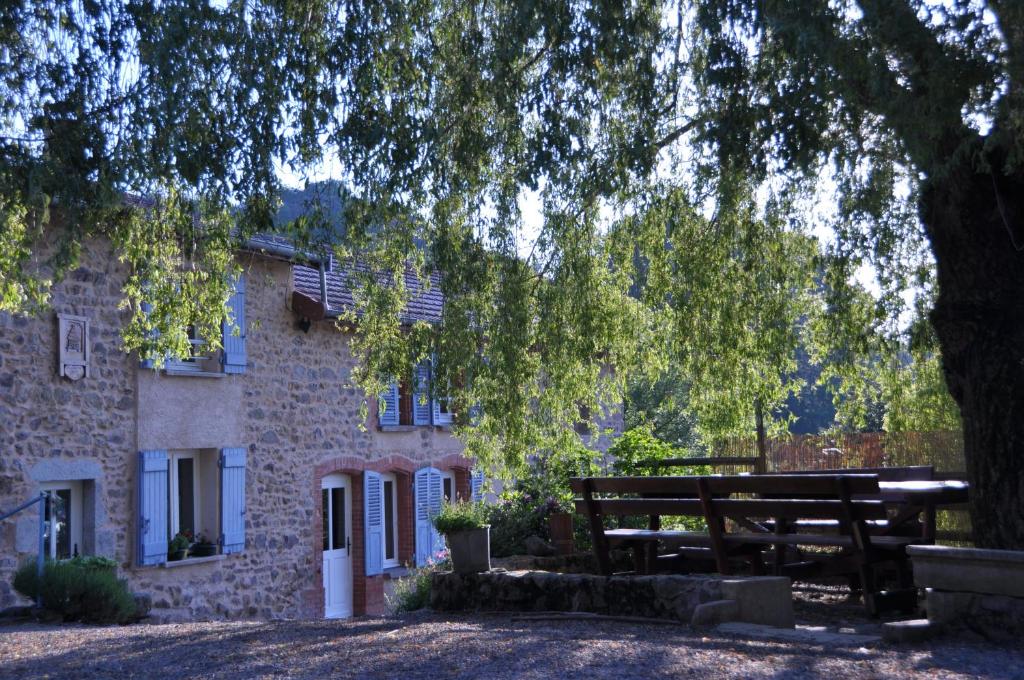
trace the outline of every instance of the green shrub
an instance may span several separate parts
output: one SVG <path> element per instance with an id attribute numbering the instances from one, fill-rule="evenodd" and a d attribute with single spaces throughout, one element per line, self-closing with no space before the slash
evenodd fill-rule
<path id="1" fill-rule="evenodd" d="M 461 501 L 454 503 L 444 503 L 439 512 L 432 520 L 437 531 L 443 535 L 448 535 L 460 531 L 482 528 L 487 526 L 487 517 L 482 503 Z"/>
<path id="2" fill-rule="evenodd" d="M 13 581 L 14 588 L 24 596 L 34 599 L 39 595 L 44 609 L 60 616 L 65 621 L 82 621 L 92 623 L 128 623 L 136 617 L 136 607 L 134 598 L 123 579 L 118 579 L 114 570 L 116 565 L 103 558 L 73 558 L 68 560 L 46 561 L 42 581 L 38 579 L 35 561 L 26 562 L 16 571 Z"/>
<path id="3" fill-rule="evenodd" d="M 429 606 L 431 586 L 431 575 L 436 572 L 450 570 L 450 561 L 446 552 L 442 552 L 434 559 L 430 559 L 425 566 L 411 569 L 406 577 L 400 579 L 396 582 L 394 595 L 386 597 L 389 607 L 396 613 L 403 613 L 423 609 Z"/>
<path id="4" fill-rule="evenodd" d="M 524 543 L 527 537 L 535 535 L 547 539 L 548 533 L 546 502 L 542 502 L 523 492 L 514 490 L 503 493 L 496 504 L 486 506 L 487 518 L 490 528 L 491 555 L 496 558 L 525 553 Z"/>

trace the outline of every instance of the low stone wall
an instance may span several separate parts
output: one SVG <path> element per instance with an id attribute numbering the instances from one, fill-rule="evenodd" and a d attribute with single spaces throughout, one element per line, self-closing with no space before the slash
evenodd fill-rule
<path id="1" fill-rule="evenodd" d="M 963 626 L 997 639 L 1018 639 L 1024 632 L 1024 551 L 988 550 L 939 546 L 909 546 L 908 553 L 912 559 L 915 581 L 918 586 L 926 589 L 926 611 L 933 631 L 949 627 Z"/>
<path id="2" fill-rule="evenodd" d="M 794 627 L 790 579 L 782 577 L 726 578 L 700 575 L 604 576 L 585 574 L 566 574 L 537 571 L 493 571 L 474 574 L 434 573 L 431 586 L 431 608 L 441 611 L 498 611 L 521 612 L 559 611 L 669 619 L 686 623 L 705 624 L 738 621 L 783 627 Z"/>

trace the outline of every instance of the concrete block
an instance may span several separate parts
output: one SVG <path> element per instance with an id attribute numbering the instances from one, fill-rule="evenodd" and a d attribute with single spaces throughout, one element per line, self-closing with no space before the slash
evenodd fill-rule
<path id="1" fill-rule="evenodd" d="M 982 593 L 1024 598 L 1024 551 L 1015 551 L 957 548 L 930 545 L 926 546 L 909 546 L 906 551 L 912 560 L 915 581 L 918 586 L 946 591 Z"/>
<path id="2" fill-rule="evenodd" d="M 942 628 L 941 624 L 925 619 L 888 622 L 884 623 L 882 629 L 883 637 L 887 642 L 902 643 L 919 642 L 927 640 L 941 632 Z"/>
<path id="3" fill-rule="evenodd" d="M 735 600 L 740 610 L 735 620 L 784 628 L 793 628 L 795 624 L 792 596 L 792 583 L 788 577 L 762 576 L 737 579 L 724 579 L 721 585 L 723 599 Z"/>
<path id="4" fill-rule="evenodd" d="M 694 626 L 707 626 L 716 625 L 727 622 L 735 621 L 739 615 L 739 608 L 738 603 L 734 600 L 719 600 L 700 604 L 694 609 L 690 624 Z"/>

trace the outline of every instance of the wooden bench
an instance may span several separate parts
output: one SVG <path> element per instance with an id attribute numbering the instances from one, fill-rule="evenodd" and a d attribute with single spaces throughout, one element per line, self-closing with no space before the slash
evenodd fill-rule
<path id="1" fill-rule="evenodd" d="M 614 545 L 632 548 L 639 573 L 653 570 L 658 545 L 679 550 L 683 556 L 713 558 L 718 573 L 734 574 L 736 564 L 743 563 L 755 574 L 764 572 L 764 551 L 774 550 L 777 573 L 790 575 L 843 574 L 857 576 L 868 608 L 872 615 L 889 608 L 909 608 L 917 605 L 904 548 L 924 540 L 913 537 L 872 535 L 867 522 L 887 519 L 884 502 L 862 498 L 879 493 L 877 475 L 804 474 L 749 476 L 577 478 L 572 480 L 576 510 L 589 518 L 595 556 L 602 574 L 611 575 L 609 549 Z M 703 517 L 708 527 L 708 532 L 661 530 L 661 516 Z M 834 520 L 839 530 L 834 534 L 788 533 L 787 526 L 803 520 Z M 884 591 L 877 586 L 876 566 L 889 561 L 897 565 L 901 591 Z M 607 516 L 647 516 L 649 529 L 604 529 Z M 804 546 L 818 552 L 813 559 L 782 563 L 787 547 Z M 764 532 L 762 520 L 771 520 L 776 530 Z M 834 548 L 832 553 L 822 553 L 821 548 Z"/>

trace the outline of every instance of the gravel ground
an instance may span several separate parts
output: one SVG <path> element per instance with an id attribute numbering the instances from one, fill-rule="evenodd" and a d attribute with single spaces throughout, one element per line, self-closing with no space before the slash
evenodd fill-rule
<path id="1" fill-rule="evenodd" d="M 738 639 L 711 631 L 700 633 L 683 626 L 571 621 L 514 621 L 510 615 L 444 615 L 423 613 L 404 617 L 329 621 L 223 622 L 115 627 L 19 625 L 0 626 L 0 678 L 266 678 L 489 678 L 551 678 L 584 677 L 595 679 L 704 677 L 713 678 L 952 678 L 967 677 L 1024 678 L 1024 650 L 950 636 L 926 644 L 843 648 Z"/>

